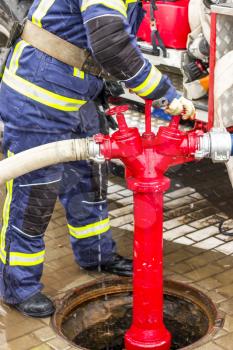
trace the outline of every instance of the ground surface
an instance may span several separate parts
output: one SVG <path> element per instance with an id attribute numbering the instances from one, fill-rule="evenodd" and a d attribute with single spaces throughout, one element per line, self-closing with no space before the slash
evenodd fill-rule
<path id="1" fill-rule="evenodd" d="M 165 196 L 164 231 L 164 262 L 166 278 L 181 281 L 193 285 L 211 297 L 221 311 L 226 314 L 225 323 L 223 327 L 210 342 L 194 349 L 211 350 L 233 350 L 233 237 L 224 234 L 233 232 L 233 193 L 224 165 L 214 165 L 207 161 L 196 164 L 190 164 L 168 171 L 173 183 L 171 189 Z M 43 276 L 44 291 L 53 298 L 60 298 L 67 290 L 93 280 L 99 278 L 99 273 L 87 273 L 79 268 L 74 262 L 69 242 L 63 210 L 58 202 L 51 222 L 46 233 L 46 246 L 47 250 L 45 268 Z M 25 350 L 29 349 L 40 350 L 46 350 L 51 349 L 58 350 L 73 349 L 64 340 L 55 334 L 50 325 L 50 319 L 37 320 L 24 317 L 1 302 L 0 307 L 0 350 Z M 119 252 L 126 256 L 132 256 L 133 221 L 132 208 L 132 193 L 125 188 L 124 181 L 118 177 L 110 177 L 109 186 L 110 213 L 114 236 L 118 244 Z M 5 199 L 2 193 L 1 202 Z"/>

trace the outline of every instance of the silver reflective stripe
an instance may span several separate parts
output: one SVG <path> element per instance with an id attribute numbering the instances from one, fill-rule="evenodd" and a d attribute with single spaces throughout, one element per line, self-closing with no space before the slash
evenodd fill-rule
<path id="1" fill-rule="evenodd" d="M 162 75 L 161 73 L 156 67 L 152 66 L 149 74 L 142 84 L 134 88 L 131 89 L 140 96 L 144 97 L 149 95 L 156 89 L 160 82 L 162 77 Z"/>
<path id="2" fill-rule="evenodd" d="M 105 7 L 109 8 L 121 13 L 123 16 L 127 17 L 126 8 L 126 7 L 125 3 L 121 0 L 110 0 L 112 1 L 106 0 L 83 0 L 81 8 L 81 12 L 87 11 L 86 10 L 87 8 L 94 5 L 101 5 Z"/>
<path id="3" fill-rule="evenodd" d="M 37 8 L 33 14 L 32 17 L 32 23 L 40 27 L 42 27 L 42 19 L 44 18 L 48 11 L 52 6 L 55 2 L 55 0 L 41 0 Z"/>
<path id="4" fill-rule="evenodd" d="M 99 201 L 95 202 L 91 202 L 83 200 L 82 203 L 93 205 L 103 204 L 106 203 L 106 200 Z"/>
<path id="5" fill-rule="evenodd" d="M 52 108 L 64 111 L 77 111 L 87 102 L 84 100 L 78 100 L 59 95 L 38 86 L 30 82 L 11 72 L 6 68 L 4 72 L 3 81 L 8 86 L 16 91 L 21 94 L 44 105 L 48 106 Z"/>
<path id="6" fill-rule="evenodd" d="M 13 225 L 11 226 L 22 235 L 23 235 L 29 238 L 33 238 L 36 236 L 27 234 L 21 230 L 17 227 Z M 43 234 L 37 234 L 36 237 L 39 238 L 37 237 L 42 237 L 45 235 Z"/>
<path id="7" fill-rule="evenodd" d="M 56 183 L 61 181 L 61 177 L 60 179 L 44 183 L 34 183 L 22 185 L 19 185 L 19 187 L 23 187 L 36 186 L 46 185 Z"/>

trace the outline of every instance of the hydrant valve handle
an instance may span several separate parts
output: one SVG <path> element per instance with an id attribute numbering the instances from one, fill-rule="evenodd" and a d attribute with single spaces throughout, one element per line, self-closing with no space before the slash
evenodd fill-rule
<path id="1" fill-rule="evenodd" d="M 126 112 L 129 108 L 129 106 L 127 105 L 121 105 L 123 106 L 119 106 L 111 108 L 106 111 L 106 114 L 112 116 L 116 115 L 120 113 L 120 114 Z"/>
<path id="2" fill-rule="evenodd" d="M 125 117 L 123 113 L 127 111 L 129 108 L 129 106 L 127 105 L 121 105 L 123 106 L 118 106 L 107 110 L 106 114 L 109 115 L 114 116 L 116 115 L 118 125 L 119 129 L 119 131 L 123 133 L 127 131 L 128 129 L 127 123 L 126 122 Z"/>

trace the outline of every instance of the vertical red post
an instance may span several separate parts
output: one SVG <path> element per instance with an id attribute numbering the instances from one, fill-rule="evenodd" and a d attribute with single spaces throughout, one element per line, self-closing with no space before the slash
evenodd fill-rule
<path id="1" fill-rule="evenodd" d="M 152 102 L 154 101 L 150 100 L 146 100 L 145 105 L 145 130 L 146 134 L 150 134 L 151 132 L 151 114 Z"/>
<path id="2" fill-rule="evenodd" d="M 132 325 L 125 335 L 125 344 L 127 350 L 141 350 L 145 349 L 158 350 L 169 350 L 171 343 L 171 335 L 165 327 L 163 321 L 163 226 L 163 190 L 156 192 L 152 190 L 151 192 L 134 192 L 134 213 L 135 223 L 134 246 L 134 271 L 133 288 L 134 292 L 133 299 L 133 320 Z"/>
<path id="3" fill-rule="evenodd" d="M 214 84 L 215 76 L 216 54 L 216 24 L 217 14 L 215 13 L 211 13 L 211 28 L 210 49 L 210 70 L 209 89 L 209 93 L 208 114 L 208 121 L 207 130 L 209 131 L 214 125 L 214 107 L 215 109 L 214 100 Z"/>

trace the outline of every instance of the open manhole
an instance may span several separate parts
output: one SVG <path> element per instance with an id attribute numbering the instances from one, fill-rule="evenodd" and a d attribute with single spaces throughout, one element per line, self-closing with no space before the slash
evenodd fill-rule
<path id="1" fill-rule="evenodd" d="M 120 350 L 124 349 L 124 335 L 126 331 L 130 326 L 132 321 L 132 280 L 128 278 L 111 278 L 98 282 L 90 283 L 79 288 L 73 290 L 57 303 L 57 309 L 52 321 L 53 325 L 57 332 L 78 349 L 101 350 Z M 216 307 L 208 297 L 196 289 L 180 283 L 172 281 L 165 281 L 164 286 L 164 319 L 166 326 L 172 334 L 173 340 L 171 350 L 184 349 L 192 349 L 209 340 L 223 324 L 223 317 L 218 314 Z"/>

